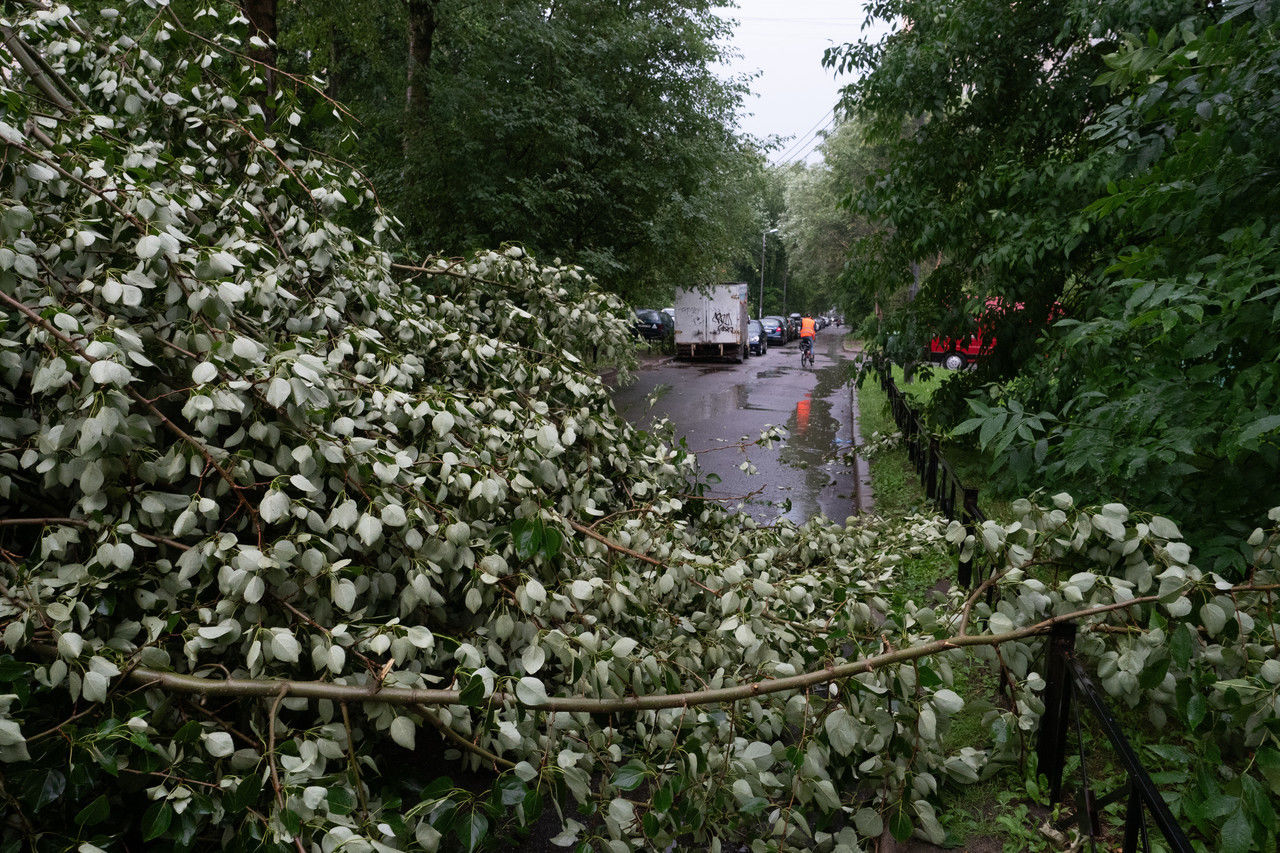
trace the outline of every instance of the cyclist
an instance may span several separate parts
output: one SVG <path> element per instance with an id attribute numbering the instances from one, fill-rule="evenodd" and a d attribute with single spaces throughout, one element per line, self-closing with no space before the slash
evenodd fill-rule
<path id="1" fill-rule="evenodd" d="M 813 346 L 815 342 L 816 334 L 816 327 L 815 322 L 811 316 L 804 316 L 801 320 L 800 343 L 802 351 L 807 350 L 809 360 L 813 361 Z"/>

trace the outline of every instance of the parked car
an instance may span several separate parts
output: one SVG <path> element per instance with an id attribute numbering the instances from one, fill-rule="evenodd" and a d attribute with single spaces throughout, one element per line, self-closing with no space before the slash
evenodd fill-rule
<path id="1" fill-rule="evenodd" d="M 674 324 L 663 312 L 652 309 L 635 309 L 634 313 L 636 318 L 633 328 L 633 332 L 636 336 L 651 340 L 661 340 L 673 334 L 674 330 Z"/>
<path id="2" fill-rule="evenodd" d="M 934 336 L 929 345 L 929 358 L 949 370 L 959 370 L 992 352 L 997 344 L 994 328 L 997 319 L 1006 314 L 1011 316 L 1024 311 L 1025 305 L 1019 301 L 1009 305 L 999 297 L 985 300 L 983 310 L 975 319 L 975 331 L 968 336 L 955 339 Z M 1055 302 L 1051 307 L 1045 324 L 1052 323 L 1064 314 L 1062 306 Z"/>
<path id="3" fill-rule="evenodd" d="M 768 340 L 761 321 L 753 319 L 748 322 L 748 342 L 751 355 L 764 355 L 768 349 Z"/>
<path id="4" fill-rule="evenodd" d="M 669 307 L 661 309 L 661 313 L 665 315 L 669 322 L 670 327 L 674 330 L 676 316 L 674 307 Z"/>
<path id="5" fill-rule="evenodd" d="M 788 340 L 787 333 L 787 325 L 783 318 L 775 316 L 767 316 L 759 320 L 762 326 L 766 336 L 768 343 L 780 345 L 786 344 Z"/>

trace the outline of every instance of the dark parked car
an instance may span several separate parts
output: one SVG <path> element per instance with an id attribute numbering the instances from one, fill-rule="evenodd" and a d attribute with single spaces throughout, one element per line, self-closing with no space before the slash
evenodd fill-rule
<path id="1" fill-rule="evenodd" d="M 748 338 L 750 353 L 754 355 L 763 355 L 767 352 L 768 346 L 768 341 L 761 321 L 751 319 L 748 325 Z"/>
<path id="2" fill-rule="evenodd" d="M 775 316 L 763 317 L 760 322 L 765 332 L 768 343 L 775 343 L 778 345 L 784 345 L 788 341 L 786 324 L 782 318 Z"/>
<path id="3" fill-rule="evenodd" d="M 674 334 L 674 325 L 663 312 L 651 309 L 635 309 L 636 320 L 633 329 L 634 334 L 649 340 L 660 340 Z"/>

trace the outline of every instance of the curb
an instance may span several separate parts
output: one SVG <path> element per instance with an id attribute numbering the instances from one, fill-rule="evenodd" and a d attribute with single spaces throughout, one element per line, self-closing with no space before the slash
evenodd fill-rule
<path id="1" fill-rule="evenodd" d="M 860 429 L 860 414 L 856 382 L 849 382 L 851 413 L 851 436 L 854 449 L 854 488 L 855 508 L 858 513 L 869 513 L 874 511 L 874 500 L 869 465 L 860 452 L 864 444 Z M 859 342 L 845 343 L 841 347 L 846 352 L 860 353 L 862 349 Z"/>

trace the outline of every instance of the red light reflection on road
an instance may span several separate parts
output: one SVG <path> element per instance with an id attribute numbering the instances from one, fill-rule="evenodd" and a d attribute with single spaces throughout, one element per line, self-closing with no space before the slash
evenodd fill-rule
<path id="1" fill-rule="evenodd" d="M 803 434 L 807 430 L 809 423 L 811 400 L 811 395 L 807 395 L 797 403 L 796 407 L 797 429 L 796 427 L 797 434 Z"/>

